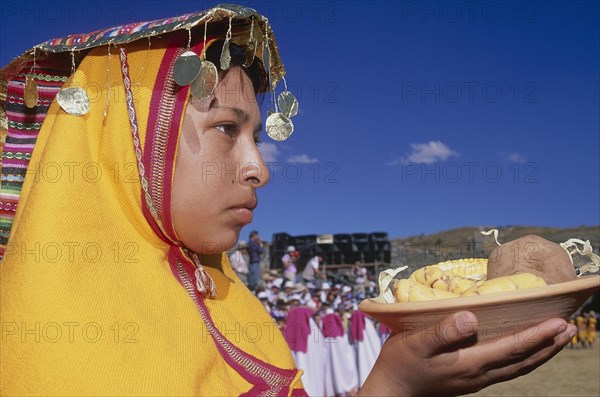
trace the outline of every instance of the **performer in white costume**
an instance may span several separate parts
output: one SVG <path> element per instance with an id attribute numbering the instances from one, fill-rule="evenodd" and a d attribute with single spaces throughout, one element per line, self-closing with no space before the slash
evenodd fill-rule
<path id="1" fill-rule="evenodd" d="M 379 337 L 371 320 L 363 313 L 356 309 L 352 315 L 351 319 L 350 334 L 350 338 L 355 350 L 357 363 L 359 382 L 359 386 L 363 385 L 377 358 L 381 349 L 381 342 Z"/>
<path id="2" fill-rule="evenodd" d="M 356 363 L 356 354 L 349 342 L 348 336 L 344 329 L 341 317 L 331 309 L 327 309 L 324 317 L 322 323 L 326 354 L 326 378 L 325 380 L 326 396 L 355 396 L 358 389 L 358 375 Z"/>
<path id="3" fill-rule="evenodd" d="M 309 396 L 322 396 L 325 392 L 324 388 L 325 382 L 325 350 L 323 340 L 323 335 L 312 317 L 314 313 L 312 309 L 305 307 L 295 307 L 290 310 L 287 317 L 286 326 L 284 330 L 284 335 L 291 349 L 295 361 L 298 368 L 304 371 L 302 377 L 302 381 L 306 391 Z"/>

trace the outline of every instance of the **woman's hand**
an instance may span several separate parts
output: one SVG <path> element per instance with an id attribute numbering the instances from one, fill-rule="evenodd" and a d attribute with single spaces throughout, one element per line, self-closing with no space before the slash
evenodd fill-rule
<path id="1" fill-rule="evenodd" d="M 557 354 L 568 342 L 576 328 L 561 319 L 551 319 L 510 335 L 492 335 L 489 340 L 477 339 L 478 321 L 471 312 L 459 312 L 446 317 L 434 326 L 423 329 L 416 327 L 401 334 L 392 334 L 385 343 L 373 369 L 359 393 L 362 396 L 451 396 L 475 392 L 492 384 L 512 379 L 530 372 Z"/>

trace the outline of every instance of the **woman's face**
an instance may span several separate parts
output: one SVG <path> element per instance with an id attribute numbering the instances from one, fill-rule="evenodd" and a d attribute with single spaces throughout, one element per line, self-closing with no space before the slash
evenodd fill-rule
<path id="1" fill-rule="evenodd" d="M 262 129 L 260 113 L 251 81 L 241 67 L 233 67 L 217 85 L 214 98 L 208 107 L 192 96 L 186 109 L 179 144 L 172 191 L 172 214 L 175 231 L 184 245 L 199 254 L 209 254 L 225 251 L 235 245 L 242 227 L 252 221 L 253 211 L 257 204 L 256 189 L 265 185 L 269 178 L 269 173 L 257 148 L 258 137 Z"/>

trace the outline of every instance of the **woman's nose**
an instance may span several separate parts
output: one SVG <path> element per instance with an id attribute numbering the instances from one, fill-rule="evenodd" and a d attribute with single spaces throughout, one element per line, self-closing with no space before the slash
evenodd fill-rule
<path id="1" fill-rule="evenodd" d="M 269 170 L 255 144 L 252 142 L 245 160 L 240 169 L 241 177 L 241 181 L 245 184 L 251 185 L 254 188 L 259 188 L 265 185 L 268 181 L 270 177 Z"/>

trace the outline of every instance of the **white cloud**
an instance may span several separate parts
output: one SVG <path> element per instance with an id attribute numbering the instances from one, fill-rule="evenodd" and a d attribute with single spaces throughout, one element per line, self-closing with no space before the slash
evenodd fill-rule
<path id="1" fill-rule="evenodd" d="M 387 163 L 387 165 L 395 165 L 412 162 L 413 163 L 423 163 L 428 164 L 440 161 L 444 161 L 450 157 L 457 157 L 461 155 L 450 148 L 440 141 L 430 141 L 427 143 L 416 143 L 410 144 L 411 152 L 399 159 L 395 159 Z"/>
<path id="2" fill-rule="evenodd" d="M 258 148 L 265 162 L 275 162 L 277 159 L 277 157 L 280 153 L 277 147 L 274 143 L 267 142 L 263 142 Z"/>
<path id="3" fill-rule="evenodd" d="M 309 155 L 305 154 L 300 154 L 302 155 L 297 155 L 293 156 L 288 159 L 288 163 L 309 164 L 317 163 L 319 159 L 313 158 L 312 159 Z"/>
<path id="4" fill-rule="evenodd" d="M 509 162 L 516 163 L 523 163 L 527 162 L 527 158 L 524 156 L 518 153 L 508 153 L 508 154 L 506 157 Z"/>

